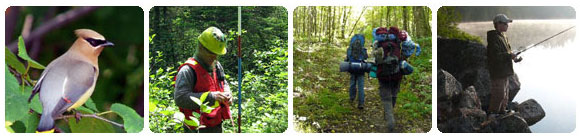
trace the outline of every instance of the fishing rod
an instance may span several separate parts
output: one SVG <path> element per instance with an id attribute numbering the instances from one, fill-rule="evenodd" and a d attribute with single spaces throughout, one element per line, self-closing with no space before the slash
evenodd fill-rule
<path id="1" fill-rule="evenodd" d="M 576 26 L 572 26 L 572 27 L 566 29 L 560 32 L 545 39 L 531 46 L 524 48 L 524 49 L 517 52 L 516 51 L 516 56 L 517 56 L 522 53 L 528 50 L 529 49 L 530 49 L 537 46 L 542 43 L 545 42 L 550 39 L 554 38 L 554 37 L 559 35 L 569 30 L 570 30 Z"/>
<path id="2" fill-rule="evenodd" d="M 242 99 L 241 95 L 242 95 L 241 91 L 242 87 L 242 76 L 241 69 L 242 71 L 242 66 L 241 43 L 241 6 L 239 6 L 238 9 L 238 133 L 241 133 L 241 112 L 242 110 L 241 105 Z"/>

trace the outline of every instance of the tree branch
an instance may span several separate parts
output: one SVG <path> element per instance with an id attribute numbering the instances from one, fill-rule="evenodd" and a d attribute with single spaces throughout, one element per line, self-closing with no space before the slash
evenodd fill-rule
<path id="1" fill-rule="evenodd" d="M 24 40 L 26 44 L 28 44 L 33 40 L 43 36 L 47 33 L 53 30 L 61 27 L 87 14 L 99 8 L 100 7 L 80 7 L 75 9 L 65 12 L 67 13 L 60 14 L 54 18 L 43 24 L 30 33 L 29 37 L 25 37 Z M 18 52 L 17 51 L 17 40 L 14 41 L 8 45 L 8 48 L 14 53 Z M 10 40 L 5 40 L 8 41 Z"/>
<path id="2" fill-rule="evenodd" d="M 113 125 L 117 126 L 121 128 L 124 128 L 124 125 L 107 119 L 100 116 L 101 115 L 107 114 L 110 113 L 114 113 L 111 111 L 106 111 L 106 112 L 90 114 L 84 114 L 77 112 L 76 113 L 76 114 L 67 115 L 63 115 L 59 117 L 58 116 L 55 120 L 65 119 L 70 118 L 76 118 L 77 115 L 81 117 L 88 117 L 98 119 L 109 123 Z"/>

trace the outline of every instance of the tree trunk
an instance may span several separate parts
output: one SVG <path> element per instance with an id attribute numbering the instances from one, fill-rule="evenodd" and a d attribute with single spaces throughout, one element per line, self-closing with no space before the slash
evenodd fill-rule
<path id="1" fill-rule="evenodd" d="M 408 22 L 409 24 L 408 19 L 409 19 L 408 16 L 408 11 L 407 6 L 403 6 L 402 9 L 403 7 L 403 26 L 404 30 L 408 30 Z"/>
<path id="2" fill-rule="evenodd" d="M 362 16 L 367 7 L 364 7 L 363 10 L 362 10 L 360 15 L 359 16 L 359 17 L 353 26 L 353 29 L 352 27 L 351 31 L 348 36 L 350 37 L 355 29 L 356 29 L 356 26 L 360 20 L 360 19 Z"/>

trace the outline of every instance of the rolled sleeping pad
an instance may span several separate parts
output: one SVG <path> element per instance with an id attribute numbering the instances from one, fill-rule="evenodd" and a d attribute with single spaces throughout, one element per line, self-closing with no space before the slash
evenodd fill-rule
<path id="1" fill-rule="evenodd" d="M 344 61 L 340 63 L 340 72 L 360 73 L 366 72 L 370 72 L 371 68 L 373 65 L 372 63 L 368 63 L 354 62 L 348 62 Z"/>

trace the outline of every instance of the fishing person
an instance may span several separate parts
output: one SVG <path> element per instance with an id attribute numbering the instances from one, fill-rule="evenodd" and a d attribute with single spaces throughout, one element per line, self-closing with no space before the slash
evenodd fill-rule
<path id="1" fill-rule="evenodd" d="M 488 67 L 490 75 L 491 81 L 491 93 L 489 106 L 487 110 L 488 114 L 488 119 L 493 119 L 501 115 L 506 113 L 506 109 L 508 102 L 509 97 L 508 90 L 508 78 L 514 74 L 513 65 L 512 61 L 516 62 L 520 62 L 522 58 L 517 58 L 517 54 L 512 51 L 511 46 L 507 37 L 506 33 L 508 29 L 509 25 L 514 20 L 508 18 L 505 14 L 498 14 L 493 18 L 493 23 L 495 30 L 491 30 L 487 32 L 487 40 L 488 44 L 487 49 Z"/>
<path id="2" fill-rule="evenodd" d="M 229 106 L 232 99 L 232 93 L 226 80 L 223 68 L 217 60 L 217 57 L 226 54 L 226 37 L 217 27 L 209 27 L 198 36 L 199 46 L 196 47 L 195 54 L 179 67 L 177 76 L 175 78 L 175 87 L 174 96 L 175 102 L 179 109 L 185 116 L 185 120 L 191 120 L 192 112 L 196 112 L 201 114 L 199 121 L 201 125 L 206 126 L 203 128 L 199 128 L 185 124 L 185 132 L 192 133 L 200 132 L 203 133 L 222 133 L 222 121 L 231 118 Z M 204 103 L 214 108 L 210 113 L 200 113 L 200 105 L 196 104 L 190 97 L 194 97 L 200 99 L 205 99 Z"/>
<path id="3" fill-rule="evenodd" d="M 355 97 L 358 97 L 358 102 L 357 109 L 364 109 L 364 101 L 365 97 L 364 88 L 364 77 L 365 73 L 364 69 L 360 68 L 361 69 L 354 69 L 351 71 L 349 71 L 350 75 L 350 81 L 349 96 L 351 103 L 355 100 Z M 350 64 L 364 64 L 366 59 L 368 58 L 367 50 L 364 46 L 365 40 L 363 34 L 355 34 L 351 39 L 350 44 L 347 50 L 347 57 L 344 61 Z M 356 95 L 358 90 L 358 96 Z"/>
<path id="4" fill-rule="evenodd" d="M 388 29 L 384 27 L 381 27 L 373 29 L 373 54 L 375 58 L 375 63 L 377 68 L 376 75 L 379 81 L 379 93 L 384 109 L 384 115 L 387 125 L 388 132 L 393 132 L 395 124 L 394 111 L 398 92 L 400 91 L 400 87 L 403 75 L 410 75 L 413 71 L 413 67 L 405 60 L 414 55 L 418 56 L 420 53 L 420 49 L 419 45 L 413 42 L 407 32 L 396 27 L 389 27 Z M 373 77 L 374 72 L 371 72 L 371 77 Z"/>

